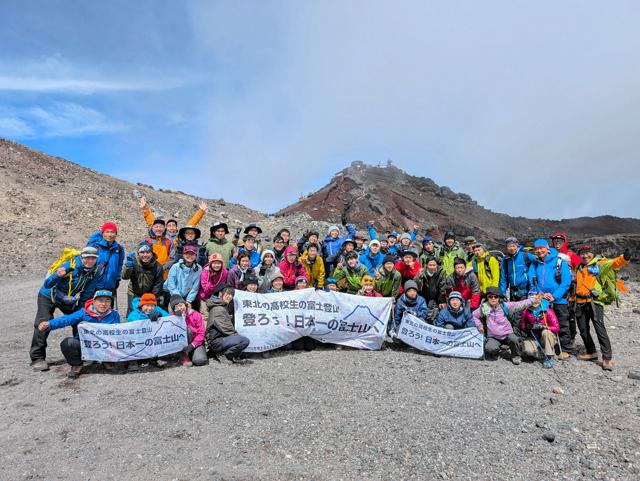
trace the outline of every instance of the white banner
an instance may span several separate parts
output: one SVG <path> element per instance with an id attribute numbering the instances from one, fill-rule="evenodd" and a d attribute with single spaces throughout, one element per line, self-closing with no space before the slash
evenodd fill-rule
<path id="1" fill-rule="evenodd" d="M 82 359 L 91 361 L 114 362 L 137 360 L 160 357 L 177 352 L 187 345 L 187 331 L 184 318 L 175 316 L 162 317 L 157 321 L 144 320 L 128 322 L 120 324 L 80 323 L 78 329 L 81 345 Z"/>
<path id="2" fill-rule="evenodd" d="M 391 314 L 392 298 L 374 298 L 310 289 L 305 289 L 280 293 L 260 294 L 237 290 L 234 298 L 235 308 L 235 326 L 238 333 L 250 339 L 250 344 L 246 352 L 263 352 L 281 347 L 304 336 L 310 337 L 324 343 L 338 344 L 361 349 L 379 350 L 386 334 L 387 323 Z"/>
<path id="3" fill-rule="evenodd" d="M 399 327 L 398 338 L 407 344 L 417 349 L 431 353 L 444 356 L 479 359 L 483 357 L 484 345 L 484 337 L 475 327 L 458 330 L 450 330 L 430 325 L 411 314 L 405 314 Z"/>

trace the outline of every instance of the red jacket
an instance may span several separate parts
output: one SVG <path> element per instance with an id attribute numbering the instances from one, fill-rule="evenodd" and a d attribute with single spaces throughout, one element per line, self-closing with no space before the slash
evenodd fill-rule
<path id="1" fill-rule="evenodd" d="M 295 288 L 295 282 L 297 277 L 302 276 L 308 280 L 309 278 L 304 265 L 298 260 L 297 255 L 298 252 L 296 246 L 290 246 L 285 249 L 283 259 L 279 264 L 279 268 L 283 277 L 283 287 L 288 290 Z M 287 261 L 287 253 L 296 253 L 296 260 L 293 264 Z"/>
<path id="2" fill-rule="evenodd" d="M 396 262 L 395 266 L 397 270 L 401 275 L 402 281 L 401 279 L 400 294 L 404 293 L 404 284 L 407 280 L 411 280 L 415 278 L 419 273 L 419 272 L 422 267 L 418 260 L 415 261 L 413 268 L 409 268 L 402 259 Z"/>

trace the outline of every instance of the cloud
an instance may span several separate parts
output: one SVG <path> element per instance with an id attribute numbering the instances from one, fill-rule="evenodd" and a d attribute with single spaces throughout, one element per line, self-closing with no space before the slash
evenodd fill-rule
<path id="1" fill-rule="evenodd" d="M 6 63 L 0 69 L 0 91 L 48 93 L 53 92 L 69 93 L 79 95 L 88 95 L 96 93 L 123 92 L 156 92 L 179 88 L 194 80 L 185 77 L 180 78 L 164 75 L 158 72 L 144 72 L 144 74 L 122 74 L 118 68 L 111 69 L 107 72 L 98 70 L 95 65 L 86 65 L 72 63 L 58 56 L 51 56 L 36 60 L 22 60 L 18 62 Z M 114 74 L 111 70 L 119 72 Z"/>
<path id="2" fill-rule="evenodd" d="M 46 107 L 34 106 L 22 108 L 6 107 L 0 109 L 0 136 L 21 139 L 89 136 L 118 132 L 127 128 L 126 124 L 112 121 L 99 111 L 71 102 L 53 102 Z"/>

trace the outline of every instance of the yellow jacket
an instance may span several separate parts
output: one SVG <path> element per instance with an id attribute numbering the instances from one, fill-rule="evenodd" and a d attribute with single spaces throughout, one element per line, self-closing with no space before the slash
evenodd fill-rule
<path id="1" fill-rule="evenodd" d="M 490 254 L 486 251 L 479 257 L 474 255 L 474 259 L 468 263 L 468 266 L 472 267 L 478 278 L 481 295 L 484 295 L 488 287 L 499 287 L 500 273 L 500 264 L 496 258 L 491 255 L 488 259 L 488 270 L 487 267 L 487 258 Z"/>
<path id="2" fill-rule="evenodd" d="M 325 283 L 325 269 L 323 260 L 320 256 L 316 256 L 315 261 L 311 264 L 306 253 L 298 258 L 300 262 L 304 267 L 308 276 L 308 287 L 323 288 Z"/>

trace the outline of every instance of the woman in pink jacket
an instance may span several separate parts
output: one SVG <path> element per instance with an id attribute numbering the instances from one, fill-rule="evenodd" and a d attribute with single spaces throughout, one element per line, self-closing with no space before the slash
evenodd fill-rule
<path id="1" fill-rule="evenodd" d="M 556 336 L 560 329 L 558 320 L 555 313 L 546 299 L 541 299 L 537 295 L 530 306 L 522 312 L 519 328 L 528 335 L 523 342 L 523 351 L 526 356 L 536 359 L 543 350 L 545 355 L 544 368 L 551 368 L 554 363 Z"/>
<path id="2" fill-rule="evenodd" d="M 200 305 L 201 307 L 200 311 L 202 315 L 208 314 L 206 306 L 206 301 L 209 300 L 218 286 L 227 284 L 228 270 L 223 267 L 223 259 L 221 254 L 215 251 L 209 258 L 209 262 L 202 271 L 200 279 L 200 286 L 198 294 L 198 298 L 201 301 Z"/>
<path id="3" fill-rule="evenodd" d="M 305 268 L 303 264 L 298 261 L 298 249 L 294 246 L 290 246 L 285 249 L 284 258 L 279 264 L 279 268 L 284 279 L 283 290 L 295 290 L 296 280 L 299 277 L 303 277 L 308 280 L 308 276 Z"/>
<path id="4" fill-rule="evenodd" d="M 187 326 L 188 344 L 183 349 L 180 362 L 183 366 L 202 366 L 208 364 L 208 359 L 204 344 L 205 334 L 205 327 L 203 319 L 200 313 L 190 308 L 183 297 L 177 294 L 173 294 L 170 299 L 171 310 L 175 316 L 183 317 Z"/>

